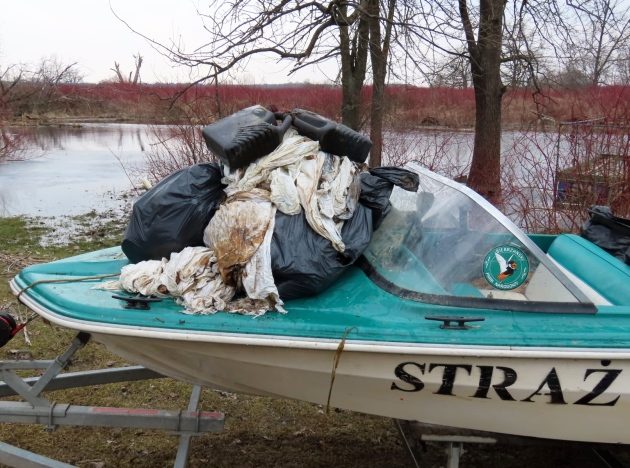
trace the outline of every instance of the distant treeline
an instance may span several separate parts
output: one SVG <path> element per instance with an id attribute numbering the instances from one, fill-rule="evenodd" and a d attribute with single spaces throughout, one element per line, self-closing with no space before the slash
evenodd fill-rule
<path id="1" fill-rule="evenodd" d="M 298 107 L 309 109 L 335 119 L 340 119 L 341 89 L 337 86 L 310 84 L 196 86 L 188 89 L 182 85 L 114 83 L 62 83 L 44 93 L 29 88 L 29 83 L 20 83 L 15 91 L 17 97 L 0 110 L 6 120 L 40 121 L 69 118 L 86 119 L 114 119 L 124 121 L 155 123 L 193 122 L 203 124 L 253 104 L 273 106 L 282 111 Z M 536 122 L 571 121 L 603 118 L 609 121 L 630 122 L 630 86 L 602 86 L 573 89 L 549 89 L 538 92 L 523 89 L 507 91 L 503 101 L 503 124 L 508 127 L 523 128 Z M 464 128 L 473 126 L 475 117 L 474 92 L 472 88 L 421 87 L 399 85 L 389 85 L 386 90 L 385 121 L 388 127 L 402 129 L 423 126 L 442 126 L 452 128 Z M 362 92 L 364 123 L 368 125 L 371 87 L 367 85 Z"/>

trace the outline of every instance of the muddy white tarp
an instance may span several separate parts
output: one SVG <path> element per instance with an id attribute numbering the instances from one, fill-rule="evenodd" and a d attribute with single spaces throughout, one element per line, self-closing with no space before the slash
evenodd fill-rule
<path id="1" fill-rule="evenodd" d="M 107 283 L 103 286 L 109 289 L 123 289 L 128 292 L 137 293 L 148 296 L 171 296 L 190 313 L 201 313 L 226 309 L 227 304 L 234 296 L 236 288 L 225 284 L 222 280 L 219 273 L 214 252 L 206 247 L 187 247 L 180 252 L 172 253 L 169 259 L 143 261 L 135 264 L 129 264 L 122 268 L 119 281 Z"/>
<path id="2" fill-rule="evenodd" d="M 204 243 L 215 252 L 219 272 L 224 283 L 238 289 L 243 288 L 249 298 L 268 302 L 271 308 L 281 309 L 282 303 L 274 283 L 269 256 L 271 237 L 273 233 L 276 208 L 270 201 L 269 192 L 255 188 L 248 191 L 234 193 L 221 206 L 204 231 Z"/>

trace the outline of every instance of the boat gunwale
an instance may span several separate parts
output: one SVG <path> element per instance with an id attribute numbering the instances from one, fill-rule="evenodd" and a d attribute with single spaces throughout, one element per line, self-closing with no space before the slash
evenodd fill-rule
<path id="1" fill-rule="evenodd" d="M 270 335 L 200 331 L 191 332 L 182 330 L 111 324 L 70 318 L 54 312 L 39 304 L 26 292 L 18 298 L 22 303 L 47 320 L 66 328 L 101 335 L 112 335 L 163 340 L 267 347 L 304 349 L 320 351 L 337 351 L 342 341 L 344 352 L 383 353 L 389 354 L 450 356 L 455 357 L 534 358 L 558 359 L 630 359 L 630 348 L 617 349 L 611 348 L 568 348 L 478 345 L 441 345 L 416 343 L 355 340 L 345 337 L 339 339 L 292 337 Z M 16 295 L 21 291 L 13 278 L 9 283 L 11 291 Z"/>

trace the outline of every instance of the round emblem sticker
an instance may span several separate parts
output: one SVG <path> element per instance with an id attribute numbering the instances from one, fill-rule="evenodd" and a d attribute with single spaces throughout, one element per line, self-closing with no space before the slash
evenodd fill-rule
<path id="1" fill-rule="evenodd" d="M 495 288 L 503 290 L 509 290 L 517 288 L 524 283 L 528 276 L 529 270 L 529 262 L 526 254 L 520 249 L 516 247 L 508 245 L 503 245 L 491 249 L 485 257 L 483 264 L 482 272 L 487 282 Z"/>

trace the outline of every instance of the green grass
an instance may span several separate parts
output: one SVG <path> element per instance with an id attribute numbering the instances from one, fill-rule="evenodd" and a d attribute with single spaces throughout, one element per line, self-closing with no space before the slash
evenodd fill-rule
<path id="1" fill-rule="evenodd" d="M 46 232 L 46 228 L 42 227 L 28 226 L 28 222 L 26 218 L 18 217 L 12 217 L 8 218 L 0 218 L 0 245 L 2 245 L 2 250 L 6 253 L 23 253 L 38 248 L 40 236 Z"/>

